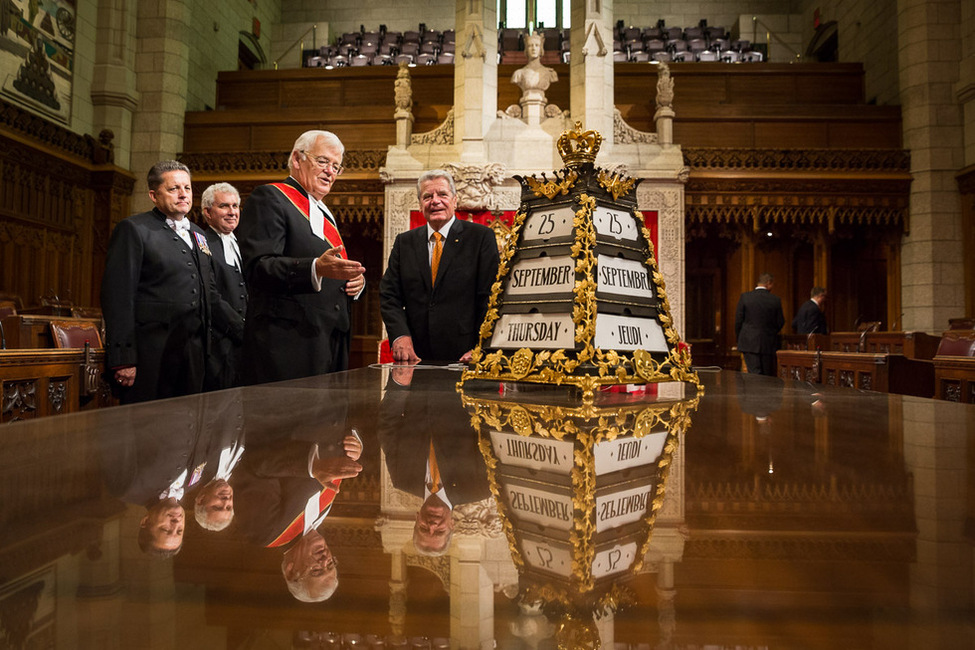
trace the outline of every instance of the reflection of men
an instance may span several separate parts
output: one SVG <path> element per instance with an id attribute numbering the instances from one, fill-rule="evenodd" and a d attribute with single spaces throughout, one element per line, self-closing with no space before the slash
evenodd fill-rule
<path id="1" fill-rule="evenodd" d="M 104 278 L 101 289 L 101 302 L 106 324 L 106 362 L 121 389 L 120 398 L 124 404 L 201 392 L 204 384 L 205 360 L 209 344 L 209 328 L 225 333 L 241 326 L 240 319 L 219 297 L 214 280 L 210 249 L 201 230 L 185 217 L 192 206 L 192 189 L 188 167 L 176 161 L 162 161 L 153 166 L 147 177 L 150 198 L 155 205 L 155 209 L 125 219 L 115 227 L 108 246 Z"/>
<path id="2" fill-rule="evenodd" d="M 183 538 L 185 514 L 181 504 L 185 493 L 201 483 L 209 462 L 210 432 L 200 429 L 198 403 L 190 402 L 173 409 L 162 419 L 158 412 L 151 409 L 147 412 L 136 410 L 128 413 L 124 429 L 133 433 L 123 436 L 114 435 L 118 428 L 101 432 L 99 443 L 104 479 L 109 492 L 126 502 L 146 507 L 146 513 L 140 523 L 138 542 L 143 552 L 156 557 L 169 557 L 179 552 Z"/>
<path id="3" fill-rule="evenodd" d="M 797 334 L 827 334 L 828 330 L 825 316 L 823 312 L 823 305 L 826 298 L 826 288 L 816 286 L 811 289 L 810 300 L 805 302 L 798 310 L 792 322 L 792 327 Z"/>
<path id="4" fill-rule="evenodd" d="M 388 333 L 394 360 L 399 361 L 468 361 L 478 338 L 479 328 L 486 314 L 491 288 L 496 276 L 499 259 L 494 232 L 485 226 L 457 219 L 455 214 L 457 195 L 452 177 L 444 170 L 431 170 L 418 179 L 418 197 L 427 225 L 402 233 L 396 237 L 380 287 L 381 313 Z"/>
<path id="5" fill-rule="evenodd" d="M 160 558 L 174 557 L 181 549 L 185 523 L 185 512 L 176 497 L 167 496 L 147 508 L 146 514 L 141 521 L 138 537 L 138 543 L 141 550 L 148 555 Z"/>
<path id="6" fill-rule="evenodd" d="M 204 230 L 214 261 L 215 278 L 218 290 L 222 297 L 233 309 L 239 319 L 239 325 L 225 335 L 214 335 L 207 366 L 207 388 L 214 391 L 235 386 L 242 342 L 243 326 L 247 299 L 238 244 L 234 232 L 239 222 L 240 208 L 240 196 L 236 189 L 228 183 L 218 183 L 205 189 L 201 198 L 201 206 L 207 226 Z"/>
<path id="7" fill-rule="evenodd" d="M 325 540 L 318 530 L 312 529 L 302 536 L 299 542 L 285 552 L 282 558 L 282 573 L 291 594 L 298 600 L 304 602 L 318 602 L 331 598 L 338 585 L 337 562 L 332 555 Z"/>
<path id="8" fill-rule="evenodd" d="M 776 351 L 779 347 L 779 332 L 785 323 L 780 298 L 771 293 L 774 277 L 768 273 L 763 273 L 759 278 L 755 289 L 742 294 L 736 307 L 735 328 L 738 349 L 743 355 L 748 372 L 773 376 L 777 375 L 776 368 Z"/>
<path id="9" fill-rule="evenodd" d="M 233 489 L 228 482 L 243 455 L 245 447 L 245 437 L 243 425 L 243 403 L 240 391 L 221 391 L 208 393 L 201 398 L 200 415 L 200 430 L 208 435 L 207 452 L 207 461 L 200 483 L 202 487 L 192 495 L 196 522 L 205 530 L 219 531 L 228 527 L 234 516 L 234 496 Z"/>
<path id="10" fill-rule="evenodd" d="M 763 379 L 747 373 L 737 373 L 736 378 L 736 391 L 738 403 L 742 412 L 753 415 L 758 423 L 766 423 L 772 414 L 781 408 L 783 399 L 783 391 L 784 385 L 781 380 L 769 379 Z"/>
<path id="11" fill-rule="evenodd" d="M 412 369 L 394 368 L 401 376 L 393 376 L 381 405 L 380 438 L 392 484 L 397 488 L 423 498 L 423 503 L 417 515 L 413 539 L 417 552 L 426 555 L 441 555 L 449 548 L 453 528 L 452 511 L 454 507 L 482 500 L 490 496 L 485 465 L 478 448 L 476 434 L 469 426 L 469 419 L 461 404 L 459 395 L 453 390 L 453 378 L 447 370 L 419 369 L 411 375 Z"/>
<path id="12" fill-rule="evenodd" d="M 206 530 L 215 531 L 220 531 L 224 529 L 231 523 L 234 514 L 233 491 L 226 478 L 213 478 L 202 488 L 195 498 L 194 503 L 194 513 L 197 523 Z"/>
<path id="13" fill-rule="evenodd" d="M 337 448 L 328 448 L 309 441 L 297 440 L 276 440 L 260 446 L 250 446 L 231 481 L 236 495 L 236 528 L 244 539 L 265 547 L 283 549 L 282 572 L 290 592 L 299 600 L 313 602 L 330 598 L 338 582 L 334 562 L 318 530 L 329 512 L 342 480 L 357 476 L 363 468 L 357 461 L 362 451 L 362 441 L 354 434 L 345 436 Z"/>
<path id="14" fill-rule="evenodd" d="M 364 285 L 363 268 L 360 263 L 348 259 L 333 216 L 322 201 L 341 172 L 344 146 L 334 134 L 324 131 L 308 131 L 298 138 L 289 157 L 290 178 L 283 182 L 260 186 L 248 197 L 237 232 L 249 292 L 242 366 L 242 381 L 250 384 L 316 375 L 347 369 L 350 325 L 349 299 L 359 294 Z"/>

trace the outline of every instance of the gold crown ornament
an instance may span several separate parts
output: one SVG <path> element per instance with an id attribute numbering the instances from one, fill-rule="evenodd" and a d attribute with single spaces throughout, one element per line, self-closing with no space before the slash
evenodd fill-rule
<path id="1" fill-rule="evenodd" d="M 582 131 L 582 123 L 577 121 L 573 129 L 562 133 L 557 142 L 557 148 L 566 166 L 570 168 L 578 167 L 586 163 L 594 163 L 602 141 L 602 136 L 594 130 Z"/>

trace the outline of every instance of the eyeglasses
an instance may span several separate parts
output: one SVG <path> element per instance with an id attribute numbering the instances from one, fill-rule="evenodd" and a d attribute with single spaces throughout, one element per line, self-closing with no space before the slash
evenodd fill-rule
<path id="1" fill-rule="evenodd" d="M 312 564 L 301 574 L 301 578 L 311 575 L 316 577 L 324 575 L 328 570 L 335 570 L 337 571 L 339 564 L 338 560 L 331 555 L 328 559 L 321 563 L 316 563 Z"/>
<path id="2" fill-rule="evenodd" d="M 327 169 L 337 176 L 343 174 L 344 168 L 341 164 L 333 162 L 322 156 L 311 158 L 307 151 L 302 150 L 302 152 L 306 157 L 306 159 L 310 159 L 318 168 L 325 170 Z"/>

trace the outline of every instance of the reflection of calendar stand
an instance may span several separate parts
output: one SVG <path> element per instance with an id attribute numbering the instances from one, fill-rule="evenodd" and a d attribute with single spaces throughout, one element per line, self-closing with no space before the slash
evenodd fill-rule
<path id="1" fill-rule="evenodd" d="M 463 393 L 463 401 L 479 433 L 481 450 L 488 468 L 489 480 L 520 578 L 520 600 L 525 603 L 539 602 L 559 612 L 586 615 L 622 604 L 627 598 L 626 580 L 640 570 L 651 551 L 653 527 L 665 501 L 667 481 L 679 441 L 697 407 L 699 397 L 684 398 L 685 384 L 672 383 L 667 386 L 668 397 L 638 398 L 616 394 L 613 404 L 577 403 L 550 395 L 548 401 L 535 396 L 510 398 Z"/>
<path id="2" fill-rule="evenodd" d="M 593 166 L 602 136 L 576 124 L 576 129 L 561 135 L 557 145 L 566 165 L 551 178 L 517 177 L 522 185 L 522 203 L 515 218 L 511 242 L 502 253 L 498 276 L 470 366 L 461 379 L 578 386 L 590 400 L 599 386 L 684 381 L 701 384 L 691 368 L 690 354 L 673 326 L 663 279 L 657 267 L 650 235 L 636 211 L 635 180 Z"/>

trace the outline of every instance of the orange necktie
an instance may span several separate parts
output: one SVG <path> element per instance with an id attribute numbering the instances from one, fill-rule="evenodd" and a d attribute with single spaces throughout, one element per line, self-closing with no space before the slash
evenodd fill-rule
<path id="1" fill-rule="evenodd" d="M 435 284 L 438 269 L 443 249 L 442 240 L 442 235 L 438 232 L 434 232 L 432 236 L 434 241 L 434 245 L 431 262 L 431 274 L 432 284 Z"/>
<path id="2" fill-rule="evenodd" d="M 441 480 L 435 454 L 432 439 L 430 445 L 428 463 L 429 461 L 430 481 L 427 487 L 431 493 L 437 493 L 441 488 Z"/>

